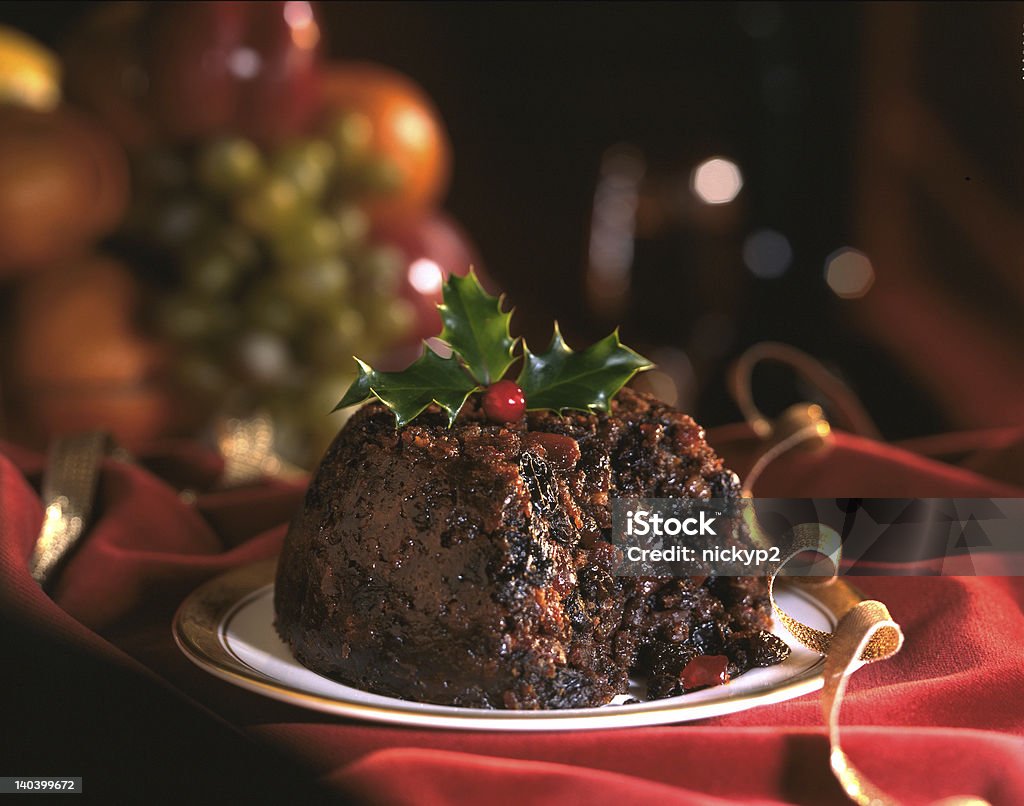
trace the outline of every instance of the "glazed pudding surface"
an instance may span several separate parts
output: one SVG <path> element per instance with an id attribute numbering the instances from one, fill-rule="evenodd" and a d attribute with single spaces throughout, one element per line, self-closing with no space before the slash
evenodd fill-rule
<path id="1" fill-rule="evenodd" d="M 472 707 L 535 709 L 597 706 L 626 691 L 630 671 L 647 674 L 650 697 L 676 695 L 719 667 L 733 675 L 783 659 L 786 645 L 762 631 L 771 623 L 766 581 L 761 578 L 637 578 L 613 576 L 618 554 L 609 541 L 614 496 L 736 499 L 740 483 L 706 444 L 703 430 L 689 417 L 645 395 L 623 388 L 606 414 L 530 412 L 516 424 L 491 425 L 471 400 L 450 429 L 440 413 L 429 411 L 399 430 L 391 412 L 379 403 L 367 404 L 351 418 L 325 455 L 285 541 L 275 588 L 276 628 L 299 660 L 312 670 L 360 689 L 416 701 Z M 731 539 L 744 544 L 749 539 L 738 521 Z"/>

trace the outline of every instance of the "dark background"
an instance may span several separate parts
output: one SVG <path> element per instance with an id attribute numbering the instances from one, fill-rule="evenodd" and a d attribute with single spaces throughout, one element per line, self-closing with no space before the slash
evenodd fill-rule
<path id="1" fill-rule="evenodd" d="M 866 114 L 862 86 L 866 5 L 746 3 L 681 4 L 321 3 L 319 11 L 332 59 L 369 59 L 397 68 L 421 83 L 441 111 L 453 141 L 455 169 L 446 207 L 472 236 L 487 268 L 518 307 L 517 324 L 533 344 L 545 341 L 556 316 L 573 343 L 604 335 L 609 324 L 588 311 L 582 291 L 593 193 L 602 155 L 610 146 L 625 143 L 643 150 L 651 177 L 684 187 L 694 165 L 710 155 L 726 155 L 740 166 L 746 180 L 730 224 L 717 230 L 685 221 L 637 247 L 634 305 L 622 316 L 623 340 L 642 351 L 670 347 L 684 351 L 698 378 L 687 398 L 704 423 L 714 425 L 739 418 L 723 384 L 724 367 L 749 344 L 770 338 L 794 344 L 821 358 L 848 381 L 890 439 L 933 432 L 949 425 L 928 397 L 880 347 L 847 320 L 854 301 L 836 299 L 823 280 L 825 257 L 841 246 L 858 246 L 855 201 L 858 136 Z M 947 50 L 930 54 L 928 89 L 949 97 L 983 155 L 1021 148 L 1001 122 L 1019 110 L 976 90 L 993 71 L 1019 83 L 1019 30 L 997 30 L 983 4 L 937 4 L 926 23 L 946 38 Z M 4 20 L 56 45 L 85 8 L 85 3 L 6 3 L 0 12 Z M 783 278 L 754 278 L 741 263 L 742 239 L 753 230 L 767 225 L 785 234 L 793 247 L 793 263 Z M 782 377 L 766 387 L 764 409 L 776 410 L 808 393 Z"/>

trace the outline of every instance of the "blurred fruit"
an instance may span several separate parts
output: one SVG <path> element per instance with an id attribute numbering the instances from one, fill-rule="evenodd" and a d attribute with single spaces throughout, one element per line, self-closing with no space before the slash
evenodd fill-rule
<path id="1" fill-rule="evenodd" d="M 320 36 L 310 3 L 297 0 L 286 2 L 234 2 L 219 0 L 204 3 L 178 2 L 153 3 L 141 28 L 148 37 L 149 111 L 163 132 L 172 139 L 187 140 L 234 132 L 264 143 L 275 143 L 304 130 L 314 110 L 316 54 Z"/>
<path id="2" fill-rule="evenodd" d="M 353 371 L 352 354 L 371 359 L 439 329 L 434 305 L 444 271 L 467 271 L 473 251 L 454 224 L 429 212 L 448 180 L 448 140 L 428 100 L 412 82 L 389 70 L 362 64 L 331 71 L 317 100 L 317 127 L 299 127 L 319 32 L 307 2 L 198 4 L 164 3 L 134 17 L 134 36 L 144 43 L 149 89 L 143 99 L 159 141 L 133 154 L 133 215 L 111 247 L 124 250 L 160 291 L 149 314 L 156 332 L 172 347 L 169 374 L 191 404 L 186 411 L 216 414 L 248 407 L 269 409 L 296 451 L 289 458 L 306 464 L 314 458 L 345 415 L 325 416 Z M 428 266 L 435 265 L 436 285 L 423 289 Z"/>
<path id="3" fill-rule="evenodd" d="M 341 228 L 342 240 L 346 247 L 362 242 L 369 232 L 370 224 L 368 216 L 359 206 L 353 203 L 344 203 L 335 206 L 331 212 Z"/>
<path id="4" fill-rule="evenodd" d="M 321 121 L 321 129 L 326 133 L 337 152 L 340 166 L 352 170 L 370 156 L 374 135 L 374 124 L 368 115 L 361 111 L 340 110 L 331 110 L 322 114 L 328 116 L 325 121 Z"/>
<path id="5" fill-rule="evenodd" d="M 337 161 L 337 155 L 333 146 L 325 140 L 314 139 L 293 143 L 281 149 L 275 156 L 273 168 L 276 174 L 291 181 L 304 198 L 314 202 L 320 199 L 328 185 L 333 170 Z"/>
<path id="6" fill-rule="evenodd" d="M 65 107 L 50 113 L 10 106 L 0 108 L 0 276 L 21 269 L 54 262 L 82 252 L 98 238 L 110 232 L 121 221 L 128 199 L 128 173 L 124 155 L 108 135 L 82 116 Z"/>
<path id="7" fill-rule="evenodd" d="M 166 364 L 166 348 L 142 333 L 136 322 L 141 291 L 129 270 L 119 262 L 93 254 L 68 263 L 58 264 L 26 278 L 14 291 L 5 356 L 5 388 L 12 406 L 11 431 L 26 441 L 40 443 L 57 433 L 99 428 L 112 431 L 123 443 L 132 444 L 153 438 L 176 428 L 184 411 L 174 402 L 160 379 Z"/>
<path id="8" fill-rule="evenodd" d="M 169 148 L 153 148 L 133 155 L 132 166 L 133 181 L 144 191 L 159 187 L 161 196 L 169 190 L 180 191 L 186 188 L 190 181 L 190 164 L 183 154 Z"/>
<path id="9" fill-rule="evenodd" d="M 223 251 L 239 268 L 247 270 L 257 265 L 260 259 L 259 247 L 255 238 L 249 233 L 240 227 L 230 224 L 226 224 L 214 232 L 210 238 L 211 248 L 217 248 Z"/>
<path id="10" fill-rule="evenodd" d="M 205 249 L 198 250 L 184 262 L 185 281 L 188 289 L 204 297 L 213 298 L 227 296 L 237 285 L 240 278 L 240 266 L 227 251 L 215 246 L 211 246 Z"/>
<path id="11" fill-rule="evenodd" d="M 213 340 L 231 333 L 238 324 L 236 312 L 233 307 L 222 303 L 213 302 L 201 296 L 192 296 L 185 294 L 177 294 L 163 298 L 156 309 L 156 322 L 161 332 L 171 337 L 174 342 L 181 344 L 189 344 Z"/>
<path id="12" fill-rule="evenodd" d="M 149 4 L 137 35 L 144 31 L 147 40 L 146 59 L 149 86 L 147 110 L 161 132 L 173 140 L 192 139 L 225 133 L 230 129 L 235 107 L 239 77 L 233 59 L 237 61 L 245 28 L 246 2 L 165 2 Z M 259 69 L 257 53 L 250 53 L 242 61 L 253 65 L 248 69 L 255 74 Z"/>
<path id="13" fill-rule="evenodd" d="M 23 106 L 41 111 L 50 111 L 60 103 L 60 65 L 54 53 L 20 31 L 0 25 L 0 103 L 8 103 Z"/>
<path id="14" fill-rule="evenodd" d="M 238 340 L 236 348 L 236 357 L 243 376 L 253 383 L 269 385 L 279 384 L 287 380 L 293 369 L 292 357 L 287 343 L 280 335 L 267 331 L 254 331 L 242 335 Z"/>
<path id="15" fill-rule="evenodd" d="M 289 0 L 285 2 L 249 2 L 249 23 L 244 46 L 259 55 L 260 72 L 252 80 L 240 82 L 236 122 L 238 131 L 262 143 L 279 143 L 306 129 L 315 114 L 317 98 L 316 78 L 318 70 L 318 55 L 321 36 L 311 3 L 304 0 Z"/>
<path id="16" fill-rule="evenodd" d="M 250 140 L 236 137 L 226 137 L 215 140 L 204 146 L 199 156 L 198 177 L 204 188 L 215 194 L 228 198 L 241 194 L 252 187 L 264 175 L 264 166 L 261 152 Z"/>
<path id="17" fill-rule="evenodd" d="M 293 304 L 283 292 L 278 283 L 264 281 L 252 288 L 245 297 L 243 304 L 243 311 L 246 321 L 255 328 L 274 332 L 285 335 L 289 335 L 295 332 L 301 327 L 303 318 L 301 310 L 295 308 Z"/>
<path id="18" fill-rule="evenodd" d="M 295 221 L 301 210 L 302 201 L 295 186 L 287 180 L 276 176 L 272 176 L 263 180 L 241 198 L 235 208 L 235 212 L 240 223 L 258 234 L 264 235 L 285 230 Z"/>
<path id="19" fill-rule="evenodd" d="M 156 140 L 156 127 L 149 117 L 146 109 L 149 80 L 142 58 L 143 44 L 140 32 L 145 10 L 144 4 L 139 2 L 111 2 L 99 4 L 89 9 L 72 33 L 62 52 L 65 68 L 65 83 L 69 97 L 89 111 L 128 149 L 138 149 Z"/>
<path id="20" fill-rule="evenodd" d="M 174 379 L 191 394 L 197 394 L 217 402 L 228 389 L 229 380 L 220 362 L 202 352 L 183 352 L 177 356 L 174 369 Z"/>
<path id="21" fill-rule="evenodd" d="M 341 311 L 326 324 L 321 326 L 311 334 L 309 349 L 313 363 L 324 371 L 343 370 L 353 364 L 352 357 L 359 350 L 365 351 L 361 340 L 365 329 L 365 323 L 361 313 L 350 309 Z"/>
<path id="22" fill-rule="evenodd" d="M 400 273 L 400 295 L 414 304 L 416 313 L 415 322 L 407 338 L 418 340 L 436 335 L 441 330 L 441 321 L 435 306 L 441 301 L 441 288 L 445 278 L 451 274 L 465 275 L 472 266 L 486 289 L 493 294 L 497 290 L 482 267 L 475 248 L 463 231 L 450 217 L 442 213 L 434 213 L 410 221 L 381 225 L 374 228 L 373 235 L 375 241 L 391 244 L 401 254 Z"/>
<path id="23" fill-rule="evenodd" d="M 343 295 L 349 284 L 349 268 L 342 258 L 326 256 L 315 261 L 291 267 L 286 271 L 284 292 L 297 306 L 311 310 L 330 310 L 338 307 L 344 303 Z"/>
<path id="24" fill-rule="evenodd" d="M 186 192 L 182 192 L 164 197 L 158 198 L 150 209 L 143 224 L 143 234 L 151 239 L 161 249 L 183 249 L 196 242 L 209 231 L 215 222 L 213 207 L 202 198 Z"/>
<path id="25" fill-rule="evenodd" d="M 317 261 L 338 255 L 342 246 L 343 231 L 338 221 L 329 216 L 310 213 L 299 217 L 275 234 L 272 247 L 275 256 L 282 265 L 289 266 Z"/>
<path id="26" fill-rule="evenodd" d="M 372 158 L 370 173 L 392 190 L 367 204 L 375 219 L 390 220 L 422 213 L 438 201 L 446 189 L 450 171 L 450 145 L 440 117 L 427 96 L 413 81 L 394 71 L 367 62 L 326 66 L 320 82 L 321 124 L 330 135 L 341 153 L 341 161 L 356 164 Z"/>
<path id="27" fill-rule="evenodd" d="M 379 329 L 383 331 L 396 340 L 406 339 L 418 326 L 418 310 L 416 305 L 408 299 L 401 297 L 396 297 L 379 307 L 374 313 L 374 317 Z"/>

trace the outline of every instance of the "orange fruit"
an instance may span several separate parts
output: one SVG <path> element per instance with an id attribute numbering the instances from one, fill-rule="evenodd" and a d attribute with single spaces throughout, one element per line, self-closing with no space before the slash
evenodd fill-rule
<path id="1" fill-rule="evenodd" d="M 385 161 L 397 171 L 398 189 L 371 201 L 368 210 L 375 219 L 382 220 L 413 217 L 435 205 L 446 190 L 450 175 L 451 149 L 447 133 L 437 111 L 424 91 L 412 81 L 396 71 L 370 63 L 344 63 L 324 67 L 320 82 L 322 128 L 328 126 L 342 113 L 365 121 L 366 149 L 369 157 Z"/>
<path id="2" fill-rule="evenodd" d="M 121 220 L 128 202 L 129 176 L 124 154 L 108 135 L 80 114 L 66 107 L 48 113 L 11 106 L 2 106 L 0 110 L 0 277 L 25 269 L 52 263 L 86 251 L 96 240 L 112 231 Z"/>
<path id="3" fill-rule="evenodd" d="M 162 382 L 167 358 L 163 346 L 143 333 L 137 322 L 142 291 L 127 267 L 110 258 L 91 255 L 32 274 L 14 289 L 5 344 L 4 365 L 4 389 L 10 416 L 10 437 L 31 444 L 41 444 L 54 435 L 89 429 L 110 430 L 123 444 L 132 445 L 152 439 L 176 428 L 177 409 Z"/>

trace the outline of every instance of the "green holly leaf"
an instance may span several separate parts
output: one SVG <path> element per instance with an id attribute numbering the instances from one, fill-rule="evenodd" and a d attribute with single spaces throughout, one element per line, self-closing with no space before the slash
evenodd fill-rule
<path id="1" fill-rule="evenodd" d="M 451 275 L 443 288 L 443 303 L 438 306 L 444 326 L 440 336 L 464 361 L 469 371 L 480 384 L 486 386 L 501 379 L 515 359 L 513 352 L 516 341 L 510 334 L 511 312 L 503 312 L 501 308 L 502 299 L 487 294 L 471 269 L 466 277 Z"/>
<path id="2" fill-rule="evenodd" d="M 372 394 L 370 384 L 370 380 L 375 371 L 359 358 L 352 356 L 359 368 L 359 373 L 357 378 L 350 386 L 341 400 L 332 411 L 336 411 L 366 401 Z"/>
<path id="3" fill-rule="evenodd" d="M 653 364 L 642 356 L 621 344 L 617 329 L 603 339 L 581 352 L 573 352 L 565 342 L 556 322 L 553 337 L 547 352 L 540 354 L 531 353 L 524 341 L 523 349 L 524 363 L 517 382 L 524 393 L 528 409 L 547 409 L 559 412 L 564 409 L 608 412 L 611 398 L 638 372 L 651 368 Z"/>
<path id="4" fill-rule="evenodd" d="M 360 373 L 336 408 L 357 404 L 373 395 L 394 412 L 398 427 L 404 426 L 425 410 L 432 403 L 437 403 L 448 415 L 450 426 L 470 394 L 480 389 L 455 357 L 443 358 L 425 346 L 422 355 L 411 365 L 401 372 L 376 372 L 358 359 Z"/>
<path id="5" fill-rule="evenodd" d="M 434 402 L 447 413 L 450 427 L 470 395 L 500 380 L 516 360 L 515 345 L 523 340 L 510 337 L 511 312 L 502 311 L 502 299 L 486 294 L 472 270 L 466 277 L 450 276 L 443 289 L 444 303 L 439 307 L 444 325 L 440 338 L 452 346 L 452 356 L 445 359 L 426 347 L 418 360 L 401 372 L 378 372 L 357 358 L 359 374 L 334 410 L 352 406 L 374 397 L 393 410 L 398 427 L 405 426 Z M 528 409 L 608 411 L 611 399 L 636 373 L 650 368 L 653 363 L 620 343 L 617 330 L 594 345 L 578 353 L 569 349 L 555 323 L 553 338 L 547 352 L 534 355 L 522 341 L 523 366 L 517 382 L 525 394 Z"/>

